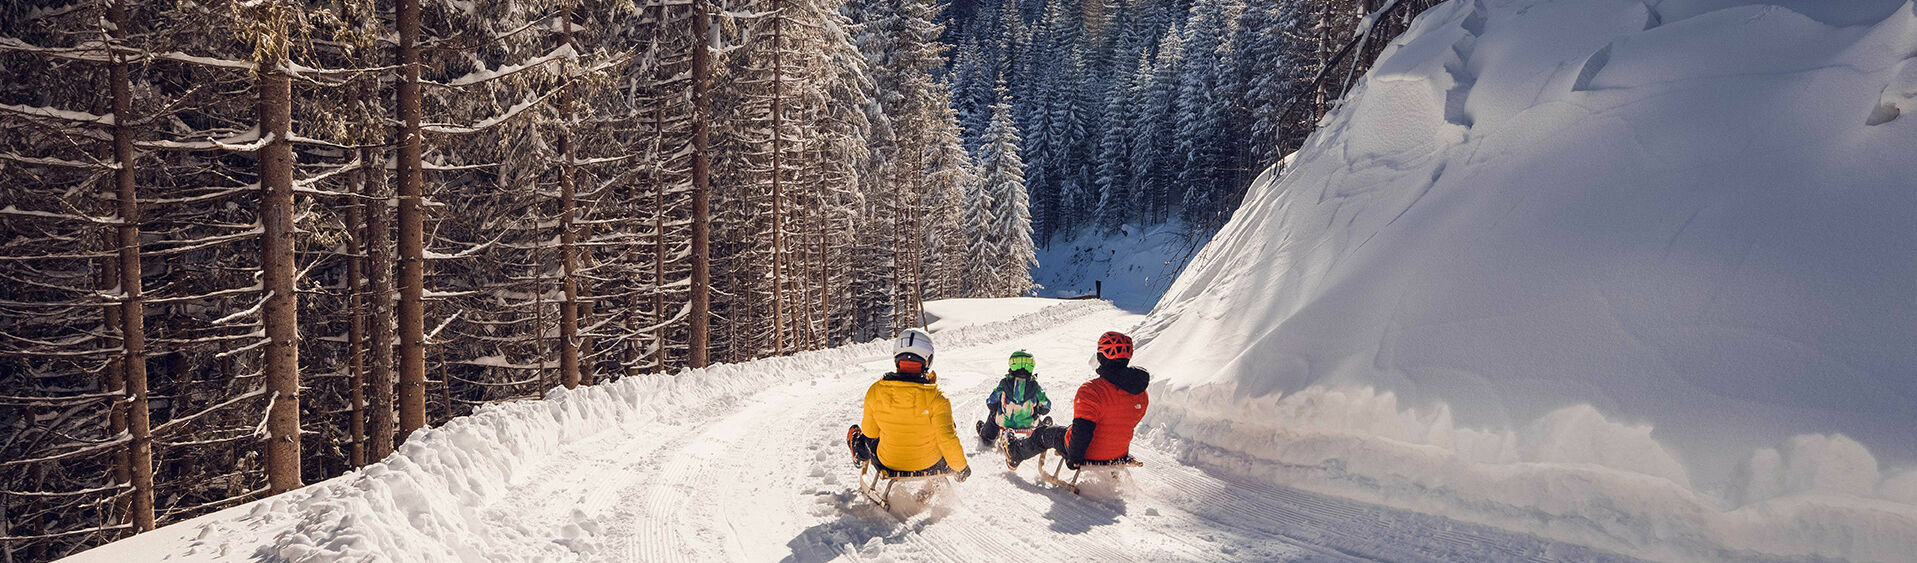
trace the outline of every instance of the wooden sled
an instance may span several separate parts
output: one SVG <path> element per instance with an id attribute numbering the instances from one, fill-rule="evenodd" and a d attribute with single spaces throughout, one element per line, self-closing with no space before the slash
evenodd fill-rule
<path id="1" fill-rule="evenodd" d="M 883 467 L 869 460 L 860 463 L 859 485 L 862 494 L 883 510 L 890 511 L 891 507 L 889 495 L 895 485 L 902 482 L 930 481 L 943 479 L 949 483 L 950 479 L 956 472 L 944 467 L 919 471 L 897 471 Z M 922 489 L 915 494 L 922 501 L 929 493 L 929 489 Z"/>
<path id="2" fill-rule="evenodd" d="M 1039 474 L 1041 479 L 1056 486 L 1066 489 L 1076 494 L 1080 493 L 1078 481 L 1084 471 L 1090 469 L 1113 469 L 1114 473 L 1134 467 L 1142 467 L 1144 463 L 1128 455 L 1115 460 L 1097 461 L 1087 461 L 1074 471 L 1069 481 L 1061 478 L 1062 472 L 1065 468 L 1065 458 L 1060 456 L 1049 472 L 1045 467 L 1045 458 L 1041 453 L 1039 469 Z"/>

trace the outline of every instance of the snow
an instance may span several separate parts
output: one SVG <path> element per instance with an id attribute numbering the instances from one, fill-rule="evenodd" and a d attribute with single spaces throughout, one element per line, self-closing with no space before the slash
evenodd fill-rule
<path id="1" fill-rule="evenodd" d="M 1912 229 L 1917 121 L 1902 118 L 1917 87 L 1917 2 L 1580 1 L 1453 1 L 1428 11 L 1398 40 L 1282 171 L 1266 171 L 1233 218 L 1177 280 L 1141 330 L 1140 363 L 1157 367 L 1151 423 L 1184 461 L 1318 492 L 1456 518 L 1657 559 L 1786 558 L 1900 560 L 1917 550 L 1917 407 L 1917 260 L 1917 229 Z"/>
<path id="2" fill-rule="evenodd" d="M 1149 311 L 1159 300 L 1191 256 L 1206 241 L 1196 237 L 1177 221 L 1141 229 L 1127 224 L 1116 235 L 1102 235 L 1091 232 L 1080 233 L 1068 241 L 1058 241 L 1038 251 L 1038 267 L 1033 270 L 1034 281 L 1043 287 L 1037 292 L 1040 296 L 1068 298 L 1094 295 L 1095 282 L 1102 282 L 1102 297 L 1127 310 L 1139 312 Z"/>
<path id="3" fill-rule="evenodd" d="M 111 126 L 115 124 L 117 118 L 112 114 L 99 115 L 85 112 L 67 110 L 51 107 L 20 105 L 0 103 L 0 111 L 18 114 L 24 116 L 60 119 L 76 123 Z"/>
<path id="4" fill-rule="evenodd" d="M 1033 313 L 1045 308 L 1067 302 L 1058 299 L 1036 298 L 1016 298 L 982 299 L 962 298 L 930 301 L 924 303 L 924 319 L 927 324 L 927 329 L 935 334 L 959 328 L 1010 319 Z"/>
<path id="5" fill-rule="evenodd" d="M 1010 473 L 996 452 L 979 451 L 970 431 L 1011 350 L 1026 348 L 1039 358 L 1039 379 L 1059 398 L 1091 374 L 1082 361 L 1101 332 L 1142 320 L 1105 302 L 1013 299 L 928 302 L 950 325 L 938 329 L 940 384 L 952 399 L 974 475 L 954 488 L 940 488 L 924 504 L 894 496 L 912 509 L 888 515 L 860 497 L 842 436 L 858 418 L 864 389 L 887 367 L 890 343 L 885 340 L 664 376 L 632 377 L 572 391 L 554 389 L 542 400 L 496 404 L 412 436 L 393 455 L 356 472 L 79 553 L 72 561 L 562 560 L 567 561 L 759 560 L 929 561 L 1030 559 L 1035 554 L 1070 554 L 1096 560 L 1348 560 L 1361 558 L 1475 561 L 1542 556 L 1587 560 L 1615 559 L 1610 554 L 1421 514 L 1388 510 L 1253 481 L 1233 481 L 1181 463 L 1143 440 L 1132 451 L 1148 465 L 1122 477 L 1088 475 L 1085 497 L 1041 485 L 1030 465 Z M 1070 402 L 1062 400 L 1053 416 L 1070 418 Z"/>
<path id="6" fill-rule="evenodd" d="M 563 59 L 576 59 L 578 54 L 571 44 L 562 44 L 546 54 L 526 60 L 518 64 L 503 65 L 495 69 L 482 67 L 481 69 L 453 79 L 443 84 L 431 83 L 435 85 L 449 87 L 463 87 L 498 79 L 550 62 Z"/>

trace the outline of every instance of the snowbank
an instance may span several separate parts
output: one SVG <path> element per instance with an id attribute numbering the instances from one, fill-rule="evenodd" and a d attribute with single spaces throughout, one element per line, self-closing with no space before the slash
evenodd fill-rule
<path id="1" fill-rule="evenodd" d="M 1095 282 L 1102 281 L 1102 297 L 1129 311 L 1144 313 L 1157 303 L 1195 251 L 1205 244 L 1177 221 L 1143 229 L 1128 225 L 1121 227 L 1121 233 L 1109 236 L 1087 232 L 1038 250 L 1039 265 L 1033 271 L 1034 281 L 1040 285 L 1039 296 L 1070 298 L 1094 295 Z"/>
<path id="2" fill-rule="evenodd" d="M 821 377 L 889 356 L 890 342 L 880 341 L 660 376 L 635 377 L 570 391 L 554 387 L 543 400 L 487 405 L 475 413 L 414 434 L 394 454 L 361 470 L 290 492 L 166 527 L 81 553 L 68 560 L 113 562 L 158 559 L 209 561 L 321 561 L 354 560 L 443 561 L 575 559 L 591 545 L 563 545 L 526 531 L 487 526 L 480 512 L 514 484 L 543 477 L 531 470 L 569 446 L 605 433 L 656 430 L 667 422 L 721 416 L 730 405 L 769 386 Z M 1036 332 L 1096 313 L 1114 311 L 1110 303 L 1073 300 L 1023 316 L 943 331 L 938 344 L 950 348 L 994 342 Z M 591 544 L 591 530 L 573 530 L 575 543 Z M 527 545 L 537 545 L 548 551 L 527 551 Z"/>
<path id="3" fill-rule="evenodd" d="M 992 299 L 978 298 L 965 298 L 938 300 L 926 302 L 923 307 L 928 330 L 936 334 L 959 328 L 1009 319 L 1033 313 L 1048 307 L 1068 302 L 1056 299 L 1021 297 Z"/>
<path id="4" fill-rule="evenodd" d="M 1195 460 L 1304 487 L 1659 558 L 1834 558 L 1899 561 L 1917 547 L 1917 259 L 1916 118 L 1907 114 L 1917 82 L 1917 4 L 1907 1 L 1797 2 L 1587 0 L 1450 2 L 1423 14 L 1280 174 L 1267 171 L 1230 222 L 1181 275 L 1141 331 L 1140 363 L 1156 369 L 1152 423 Z"/>

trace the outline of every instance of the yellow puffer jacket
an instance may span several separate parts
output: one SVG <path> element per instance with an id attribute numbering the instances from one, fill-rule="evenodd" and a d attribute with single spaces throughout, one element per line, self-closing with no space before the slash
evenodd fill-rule
<path id="1" fill-rule="evenodd" d="M 897 471 L 916 471 L 928 468 L 943 459 L 952 470 L 959 471 L 967 467 L 966 458 L 956 431 L 949 401 L 935 384 L 896 380 L 882 380 L 870 386 L 864 399 L 864 411 L 861 429 L 865 436 L 879 440 L 876 453 L 882 465 Z"/>

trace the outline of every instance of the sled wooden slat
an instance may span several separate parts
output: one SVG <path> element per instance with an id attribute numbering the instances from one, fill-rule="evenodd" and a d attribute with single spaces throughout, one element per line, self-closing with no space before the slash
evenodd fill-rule
<path id="1" fill-rule="evenodd" d="M 868 461 L 860 463 L 859 486 L 862 494 L 883 510 L 890 511 L 890 494 L 893 487 L 900 482 L 925 481 L 950 477 L 957 473 L 948 468 L 935 471 L 930 470 L 907 472 L 900 472 L 881 467 Z M 871 476 L 868 481 L 867 474 Z"/>
<path id="2" fill-rule="evenodd" d="M 1081 492 L 1077 483 L 1084 470 L 1089 469 L 1115 468 L 1126 469 L 1133 467 L 1142 467 L 1144 463 L 1128 456 L 1113 460 L 1095 461 L 1088 461 L 1081 463 L 1079 468 L 1074 470 L 1069 482 L 1060 477 L 1065 467 L 1066 460 L 1061 456 L 1049 472 L 1045 469 L 1043 456 L 1040 460 L 1040 476 L 1042 480 L 1077 494 Z"/>

